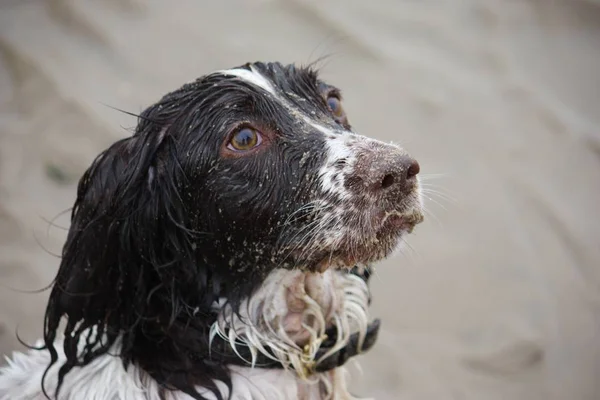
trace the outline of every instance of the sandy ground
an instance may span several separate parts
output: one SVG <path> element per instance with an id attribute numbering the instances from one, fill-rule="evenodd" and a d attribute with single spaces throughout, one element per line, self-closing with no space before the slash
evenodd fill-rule
<path id="1" fill-rule="evenodd" d="M 358 132 L 401 143 L 420 161 L 427 190 L 428 219 L 409 240 L 405 253 L 381 263 L 374 281 L 374 313 L 383 318 L 384 327 L 378 347 L 362 359 L 362 376 L 356 372 L 356 389 L 379 399 L 521 399 L 600 400 L 600 128 L 600 6 L 581 0 L 520 0 L 404 1 L 394 0 L 178 1 L 91 0 L 2 0 L 0 12 L 0 354 L 21 348 L 15 338 L 16 327 L 26 341 L 39 337 L 46 294 L 20 294 L 13 289 L 34 290 L 47 285 L 55 273 L 65 230 L 47 223 L 73 203 L 76 181 L 95 155 L 109 143 L 127 134 L 136 121 L 104 104 L 138 112 L 168 90 L 207 72 L 253 60 L 275 60 L 306 63 L 329 53 L 324 75 L 345 90 L 347 111 Z M 54 221 L 59 227 L 69 226 L 64 214 Z"/>

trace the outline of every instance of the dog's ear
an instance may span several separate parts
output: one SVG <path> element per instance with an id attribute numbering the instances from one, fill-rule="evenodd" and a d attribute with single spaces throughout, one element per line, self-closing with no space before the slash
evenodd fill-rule
<path id="1" fill-rule="evenodd" d="M 148 321 L 154 321 L 156 326 L 165 326 L 177 319 L 181 313 L 190 312 L 187 305 L 178 303 L 187 301 L 178 291 L 190 290 L 189 285 L 197 284 L 199 272 L 195 260 L 194 231 L 190 229 L 181 193 L 185 177 L 177 163 L 177 142 L 169 133 L 168 125 L 147 119 L 142 119 L 134 136 L 118 141 L 96 158 L 80 180 L 71 219 L 71 226 L 63 249 L 61 262 L 47 306 L 44 327 L 44 340 L 54 363 L 58 357 L 53 345 L 62 318 L 66 317 L 64 349 L 67 361 L 60 369 L 59 381 L 73 366 L 84 365 L 108 350 L 121 334 L 124 348 L 135 341 L 135 332 L 144 331 Z M 202 293 L 201 288 L 195 287 L 194 293 Z M 127 363 L 127 354 L 121 354 Z"/>

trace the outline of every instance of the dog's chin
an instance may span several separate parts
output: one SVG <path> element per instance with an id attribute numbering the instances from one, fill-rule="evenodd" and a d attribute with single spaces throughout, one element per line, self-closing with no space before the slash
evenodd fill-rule
<path id="1" fill-rule="evenodd" d="M 308 271 L 323 272 L 330 268 L 337 269 L 350 269 L 356 266 L 368 265 L 386 258 L 395 252 L 404 236 L 413 232 L 414 227 L 423 221 L 424 217 L 420 210 L 414 210 L 408 213 L 403 213 L 396 211 L 384 213 L 380 213 L 376 229 L 357 237 L 356 232 L 360 232 L 360 228 L 346 238 L 335 248 L 326 249 L 318 252 L 314 258 L 305 264 Z"/>

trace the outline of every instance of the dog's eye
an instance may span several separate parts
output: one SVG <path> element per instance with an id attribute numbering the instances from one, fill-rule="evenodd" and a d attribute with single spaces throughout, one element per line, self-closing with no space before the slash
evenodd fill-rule
<path id="1" fill-rule="evenodd" d="M 244 127 L 233 134 L 229 142 L 227 147 L 231 150 L 236 151 L 248 151 L 261 144 L 262 139 L 258 131 L 250 127 Z"/>
<path id="2" fill-rule="evenodd" d="M 327 99 L 327 104 L 330 110 L 331 110 L 335 117 L 340 118 L 344 117 L 344 111 L 342 107 L 341 102 L 339 98 L 335 96 L 329 96 Z"/>

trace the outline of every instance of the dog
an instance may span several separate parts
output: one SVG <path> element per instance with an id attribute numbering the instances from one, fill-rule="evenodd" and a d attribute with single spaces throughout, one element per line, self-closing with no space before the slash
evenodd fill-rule
<path id="1" fill-rule="evenodd" d="M 140 114 L 134 134 L 113 144 L 96 158 L 79 182 L 68 234 L 45 314 L 43 340 L 27 352 L 14 354 L 0 373 L 0 400 L 41 399 L 89 400 L 230 399 L 351 399 L 344 368 L 347 360 L 368 350 L 374 344 L 381 321 L 369 319 L 370 292 L 368 282 L 373 263 L 389 256 L 423 218 L 418 163 L 400 147 L 355 134 L 343 108 L 341 90 L 320 80 L 315 67 L 256 62 L 208 74 L 168 94 Z"/>

